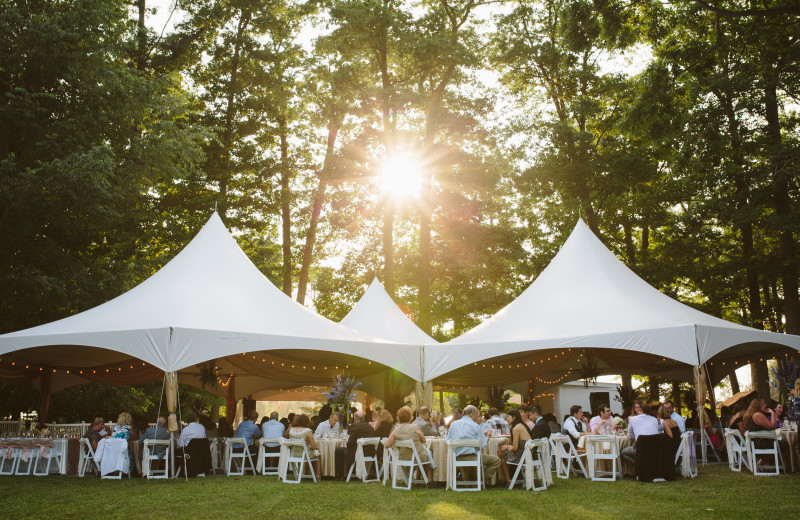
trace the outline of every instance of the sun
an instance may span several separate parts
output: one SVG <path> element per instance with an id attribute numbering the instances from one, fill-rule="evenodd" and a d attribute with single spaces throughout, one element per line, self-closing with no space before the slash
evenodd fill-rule
<path id="1" fill-rule="evenodd" d="M 398 199 L 419 198 L 422 186 L 422 170 L 419 163 L 412 155 L 406 154 L 400 154 L 394 156 L 383 163 L 380 169 L 379 178 L 381 189 L 384 194 Z"/>

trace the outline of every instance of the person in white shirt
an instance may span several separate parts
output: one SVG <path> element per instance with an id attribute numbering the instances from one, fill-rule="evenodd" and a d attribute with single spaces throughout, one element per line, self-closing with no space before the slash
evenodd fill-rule
<path id="1" fill-rule="evenodd" d="M 339 424 L 339 412 L 334 412 L 327 420 L 321 422 L 314 433 L 314 438 L 317 439 L 325 438 L 331 432 L 335 433 L 337 437 L 341 434 L 341 424 Z"/>
<path id="2" fill-rule="evenodd" d="M 661 433 L 660 426 L 658 420 L 651 415 L 651 409 L 650 405 L 645 403 L 641 405 L 641 414 L 630 416 L 628 422 L 628 437 L 635 439 L 642 435 L 657 435 Z M 635 458 L 636 450 L 635 445 L 623 448 L 620 454 L 622 458 L 635 466 Z"/>
<path id="3" fill-rule="evenodd" d="M 191 440 L 197 438 L 206 438 L 206 432 L 204 427 L 197 422 L 197 416 L 193 413 L 189 413 L 186 417 L 188 425 L 184 427 L 177 441 L 177 447 L 182 448 L 186 447 Z"/>
<path id="4" fill-rule="evenodd" d="M 599 434 L 601 428 L 605 427 L 608 431 L 608 433 L 613 433 L 614 429 L 615 429 L 611 413 L 610 407 L 604 404 L 601 404 L 598 415 L 592 418 L 589 424 L 590 431 L 594 434 Z"/>
<path id="5" fill-rule="evenodd" d="M 488 420 L 486 421 L 487 427 L 497 430 L 500 430 L 500 434 L 509 435 L 510 431 L 508 423 L 499 413 L 499 409 L 492 407 L 487 412 L 489 416 Z"/>
<path id="6" fill-rule="evenodd" d="M 570 436 L 576 446 L 580 437 L 590 434 L 589 424 L 583 414 L 582 407 L 579 405 L 573 405 L 570 409 L 571 416 L 566 419 L 564 423 L 564 432 Z"/>
<path id="7" fill-rule="evenodd" d="M 685 421 L 682 416 L 677 413 L 674 409 L 674 404 L 671 400 L 667 400 L 663 403 L 670 415 L 670 419 L 676 422 L 682 434 L 686 431 Z"/>

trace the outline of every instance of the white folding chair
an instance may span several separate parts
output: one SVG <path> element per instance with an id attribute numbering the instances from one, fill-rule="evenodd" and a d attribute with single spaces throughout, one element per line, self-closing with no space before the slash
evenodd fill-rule
<path id="1" fill-rule="evenodd" d="M 312 458 L 304 439 L 290 439 L 283 440 L 283 445 L 286 449 L 286 462 L 280 477 L 283 482 L 295 484 L 301 482 L 302 478 L 312 478 L 315 483 L 317 482 L 316 476 L 312 462 L 317 458 Z M 287 478 L 290 467 L 296 478 L 295 480 L 287 480 Z M 309 471 L 309 475 L 304 475 L 304 469 L 307 464 Z"/>
<path id="2" fill-rule="evenodd" d="M 18 463 L 21 450 L 14 448 L 4 448 L 0 454 L 0 475 L 14 475 Z M 6 459 L 6 453 L 11 455 Z"/>
<path id="3" fill-rule="evenodd" d="M 57 471 L 60 468 L 62 455 L 60 447 L 53 446 L 55 447 L 45 447 L 45 456 L 41 457 L 41 451 L 39 451 L 38 455 L 33 467 L 33 476 L 49 476 L 51 463 L 55 461 Z M 39 469 L 43 461 L 44 463 L 44 470 Z"/>
<path id="4" fill-rule="evenodd" d="M 28 449 L 19 449 L 17 454 L 15 470 L 13 474 L 19 476 L 31 475 L 32 472 L 38 458 L 38 448 L 32 448 Z"/>
<path id="5" fill-rule="evenodd" d="M 527 440 L 523 449 L 525 450 L 523 456 L 518 463 L 511 462 L 507 461 L 507 464 L 517 466 L 516 470 L 510 482 L 508 489 L 512 490 L 521 474 L 525 480 L 520 480 L 525 488 L 528 488 L 526 482 L 529 471 L 531 474 L 531 489 L 535 491 L 547 490 L 547 482 L 543 463 L 544 457 L 549 457 L 549 449 L 544 450 L 546 444 L 549 448 L 549 443 L 547 439 Z M 538 473 L 541 481 L 541 486 L 536 486 L 536 479 Z M 534 459 L 534 452 L 539 449 L 539 457 Z"/>
<path id="6" fill-rule="evenodd" d="M 142 466 L 147 479 L 168 479 L 170 475 L 169 471 L 170 461 L 170 440 L 145 439 L 143 445 L 143 457 Z M 157 466 L 162 459 L 164 462 L 164 469 L 162 470 L 153 468 L 152 463 L 156 462 Z M 156 453 L 156 446 L 166 446 L 165 452 L 160 455 Z"/>
<path id="7" fill-rule="evenodd" d="M 255 476 L 256 470 L 250 452 L 247 445 L 246 439 L 242 438 L 226 438 L 227 461 L 226 476 L 241 476 L 245 473 L 247 464 L 249 461 L 251 473 Z M 239 469 L 231 472 L 231 466 L 236 466 L 238 462 Z M 241 452 L 235 449 L 240 446 Z"/>
<path id="8" fill-rule="evenodd" d="M 480 439 L 463 439 L 461 440 L 450 440 L 446 441 L 448 462 L 448 476 L 450 480 L 449 484 L 451 489 L 455 491 L 480 491 L 484 486 L 484 479 L 482 463 L 482 451 Z M 476 481 L 466 480 L 461 480 L 462 488 L 458 487 L 458 476 L 459 469 L 466 469 L 471 467 L 476 469 Z M 456 450 L 463 447 L 476 448 L 477 454 L 474 460 L 465 459 L 459 460 L 456 454 Z M 462 471 L 462 477 L 466 475 L 466 471 Z"/>
<path id="9" fill-rule="evenodd" d="M 617 472 L 620 464 L 618 448 L 615 435 L 591 435 L 586 437 L 587 441 L 587 460 L 591 467 L 593 475 L 591 480 L 596 481 L 616 481 L 619 474 L 621 478 L 621 471 Z M 597 468 L 597 461 L 611 460 L 612 467 L 611 471 Z M 605 444 L 610 446 L 610 452 L 605 452 Z M 605 476 L 600 476 L 600 474 L 605 474 Z"/>
<path id="10" fill-rule="evenodd" d="M 728 455 L 729 468 L 733 471 L 740 472 L 743 462 L 748 469 L 750 469 L 750 462 L 747 456 L 747 451 L 744 439 L 738 429 L 725 428 L 724 433 L 726 441 L 726 447 Z"/>
<path id="11" fill-rule="evenodd" d="M 120 438 L 111 438 L 107 437 L 100 440 L 98 444 L 98 448 L 94 454 L 95 458 L 95 463 L 99 463 L 100 473 L 102 479 L 122 479 L 123 474 L 127 474 L 130 479 L 130 460 L 128 454 L 128 440 Z M 114 469 L 114 459 L 120 462 L 118 469 Z"/>
<path id="12" fill-rule="evenodd" d="M 692 458 L 692 448 L 694 447 L 693 432 L 689 429 L 681 435 L 681 442 L 678 447 L 675 456 L 674 463 L 677 467 L 680 461 L 681 467 L 681 473 L 683 477 L 690 478 L 695 478 L 697 475 L 697 467 Z"/>
<path id="13" fill-rule="evenodd" d="M 89 439 L 85 438 L 80 438 L 80 452 L 78 473 L 80 477 L 84 477 L 87 470 L 94 472 L 97 475 L 101 474 L 99 468 L 94 459 L 95 455 Z"/>
<path id="14" fill-rule="evenodd" d="M 428 480 L 424 468 L 424 464 L 430 464 L 430 459 L 422 463 L 416 451 L 413 440 L 412 439 L 396 441 L 389 449 L 391 450 L 392 478 L 392 487 L 395 489 L 405 489 L 402 487 L 397 486 L 397 480 L 398 474 L 407 483 L 405 488 L 410 491 L 412 484 L 427 484 Z M 407 460 L 400 457 L 400 448 L 410 449 L 411 457 Z M 408 468 L 408 475 L 398 471 L 398 468 Z M 422 480 L 413 478 L 417 471 L 421 474 Z"/>
<path id="15" fill-rule="evenodd" d="M 704 428 L 701 428 L 693 430 L 694 435 L 694 440 L 697 448 L 699 448 L 700 456 L 698 460 L 702 461 L 702 465 L 706 465 L 708 461 L 708 448 L 710 448 L 711 452 L 720 463 L 722 462 L 720 457 L 712 443 Z"/>
<path id="16" fill-rule="evenodd" d="M 262 475 L 267 475 L 280 476 L 279 462 L 280 458 L 280 448 L 284 441 L 284 437 L 280 437 L 276 438 L 262 438 L 260 442 L 259 452 L 260 456 L 261 471 Z M 278 444 L 279 451 L 275 452 L 267 451 L 267 444 Z M 268 467 L 268 460 L 272 460 L 275 459 L 275 467 Z"/>
<path id="17" fill-rule="evenodd" d="M 349 482 L 355 468 L 357 479 L 359 474 L 363 483 L 380 481 L 381 470 L 378 464 L 377 453 L 377 446 L 381 439 L 375 436 L 370 438 L 361 438 L 357 440 L 356 457 L 354 463 L 350 466 L 347 477 L 346 482 Z M 367 463 L 372 461 L 376 476 L 372 479 L 368 479 Z M 364 446 L 372 446 L 374 450 L 373 457 L 367 457 L 364 454 Z"/>
<path id="18" fill-rule="evenodd" d="M 586 453 L 578 453 L 571 439 L 568 435 L 560 434 L 553 434 L 550 438 L 555 447 L 556 472 L 557 478 L 568 479 L 572 471 L 578 471 L 573 468 L 572 462 L 576 461 L 584 477 L 588 479 L 588 474 L 584 465 L 581 460 L 582 457 L 587 457 Z"/>
<path id="19" fill-rule="evenodd" d="M 746 445 L 750 461 L 750 465 L 753 475 L 760 476 L 766 476 L 779 475 L 782 464 L 782 457 L 779 446 L 777 434 L 771 431 L 762 431 L 754 432 L 746 431 L 745 434 Z M 773 469 L 774 471 L 760 471 L 757 461 L 758 456 L 768 455 L 774 457 L 774 465 L 765 465 L 761 467 L 764 469 Z M 759 449 L 755 447 L 755 439 L 766 439 L 772 441 L 772 447 L 764 449 Z"/>

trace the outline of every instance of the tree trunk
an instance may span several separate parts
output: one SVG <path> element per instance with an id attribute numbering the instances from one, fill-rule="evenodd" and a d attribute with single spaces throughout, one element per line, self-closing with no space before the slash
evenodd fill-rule
<path id="1" fill-rule="evenodd" d="M 40 378 L 40 388 L 41 398 L 38 416 L 40 423 L 45 423 L 47 420 L 49 412 L 50 400 L 51 392 L 52 374 L 51 370 L 44 369 Z"/>
<path id="2" fill-rule="evenodd" d="M 326 154 L 323 162 L 323 166 L 319 176 L 319 183 L 314 198 L 311 218 L 306 236 L 300 273 L 298 283 L 298 287 L 297 300 L 300 304 L 304 304 L 305 300 L 309 275 L 316 239 L 316 233 L 324 201 L 330 173 L 329 172 L 333 158 L 335 144 L 340 128 L 340 123 L 329 125 L 328 132 L 326 150 Z"/>
<path id="3" fill-rule="evenodd" d="M 737 375 L 735 370 L 734 370 L 729 374 L 729 378 L 733 394 L 739 393 L 740 392 L 740 388 Z"/>
<path id="4" fill-rule="evenodd" d="M 623 224 L 624 236 L 624 240 L 626 251 L 627 258 L 629 266 L 636 266 L 636 250 L 633 242 L 632 235 L 631 224 L 627 222 Z"/>
<path id="5" fill-rule="evenodd" d="M 783 283 L 786 332 L 790 334 L 800 334 L 800 297 L 798 293 L 798 283 L 793 232 L 794 225 L 789 190 L 790 167 L 784 164 L 781 158 L 782 142 L 778 103 L 776 73 L 771 62 L 767 62 L 764 78 L 765 90 L 764 94 L 765 112 L 769 142 L 768 152 L 770 157 L 773 186 L 773 200 L 780 227 L 779 241 L 782 264 L 780 271 Z"/>
<path id="6" fill-rule="evenodd" d="M 768 379 L 768 370 L 766 360 L 756 361 L 751 363 L 751 381 L 752 388 L 758 392 L 758 397 L 764 399 L 769 398 L 770 395 Z"/>
<path id="7" fill-rule="evenodd" d="M 287 122 L 285 117 L 281 116 L 278 120 L 280 138 L 281 174 L 280 180 L 281 190 L 282 245 L 283 261 L 283 291 L 287 296 L 291 297 L 292 289 L 292 268 L 291 235 L 291 208 L 290 173 L 288 153 L 288 137 Z"/>
<path id="8" fill-rule="evenodd" d="M 219 191 L 217 209 L 222 221 L 226 220 L 228 205 L 228 186 L 230 174 L 230 164 L 233 142 L 233 121 L 235 113 L 235 95 L 243 36 L 250 22 L 251 15 L 250 10 L 243 12 L 238 24 L 235 44 L 231 64 L 224 124 L 222 158 L 220 170 Z"/>
<path id="9" fill-rule="evenodd" d="M 675 410 L 680 414 L 681 414 L 682 403 L 680 389 L 680 381 L 675 379 L 671 380 L 672 392 L 672 399 L 674 406 Z"/>
<path id="10" fill-rule="evenodd" d="M 643 264 L 646 264 L 648 260 L 649 246 L 649 240 L 650 236 L 649 231 L 649 226 L 645 225 L 642 227 L 641 238 L 641 247 L 640 251 L 641 253 L 640 257 Z"/>
<path id="11" fill-rule="evenodd" d="M 382 232 L 384 261 L 383 278 L 384 288 L 390 296 L 394 297 L 395 293 L 394 264 L 393 229 L 394 217 L 394 205 L 389 196 L 386 196 L 384 204 L 383 225 Z"/>
<path id="12" fill-rule="evenodd" d="M 147 37 L 145 21 L 146 23 L 146 0 L 137 0 L 138 4 L 138 20 L 137 31 L 138 47 L 137 70 L 140 72 L 144 71 L 146 67 L 147 55 Z"/>
<path id="13" fill-rule="evenodd" d="M 767 320 L 769 323 L 769 330 L 775 332 L 779 331 L 776 320 L 776 314 L 770 293 L 770 288 L 769 283 L 765 277 L 762 281 L 762 287 L 764 302 L 764 309 Z"/>

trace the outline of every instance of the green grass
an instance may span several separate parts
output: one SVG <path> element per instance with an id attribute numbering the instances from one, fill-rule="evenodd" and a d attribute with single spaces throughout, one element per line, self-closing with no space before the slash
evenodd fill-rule
<path id="1" fill-rule="evenodd" d="M 175 518 L 254 518 L 307 520 L 321 518 L 433 518 L 437 519 L 558 518 L 566 520 L 612 518 L 634 519 L 651 518 L 798 518 L 799 512 L 796 499 L 800 486 L 800 478 L 797 474 L 774 477 L 755 477 L 746 472 L 736 474 L 723 465 L 701 467 L 698 478 L 646 484 L 629 479 L 613 483 L 588 481 L 583 479 L 556 480 L 549 490 L 541 492 L 492 488 L 479 493 L 457 493 L 440 489 L 415 488 L 410 491 L 395 490 L 375 483 L 363 484 L 357 481 L 347 484 L 331 481 L 293 485 L 279 483 L 275 477 L 211 477 L 186 481 L 100 480 L 95 478 L 57 477 L 0 477 L 0 510 L 5 518 L 123 518 L 171 520 Z"/>

